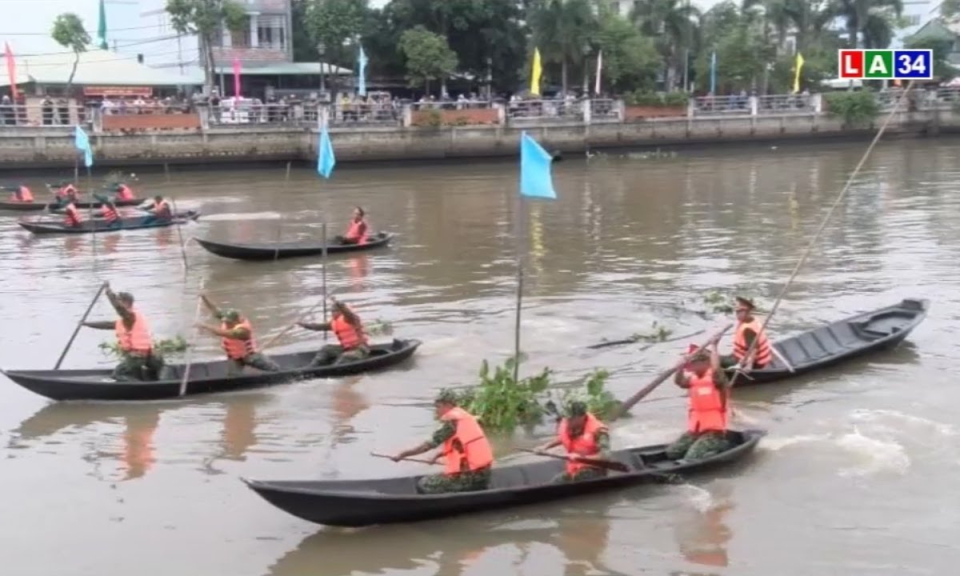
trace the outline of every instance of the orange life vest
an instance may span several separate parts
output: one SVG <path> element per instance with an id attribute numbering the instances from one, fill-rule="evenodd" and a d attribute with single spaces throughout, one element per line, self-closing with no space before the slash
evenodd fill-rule
<path id="1" fill-rule="evenodd" d="M 256 353 L 257 349 L 256 343 L 254 339 L 251 325 L 248 319 L 244 319 L 239 323 L 230 329 L 224 321 L 221 326 L 222 330 L 228 331 L 240 328 L 244 328 L 248 331 L 249 337 L 244 340 L 240 340 L 222 337 L 222 347 L 226 353 L 228 358 L 234 360 L 239 360 L 244 358 L 251 354 Z"/>
<path id="2" fill-rule="evenodd" d="M 363 244 L 367 242 L 367 226 L 365 221 L 361 219 L 360 221 L 352 221 L 345 237 L 347 240 L 354 240 L 359 244 Z"/>
<path id="3" fill-rule="evenodd" d="M 490 466 L 493 462 L 493 453 L 489 442 L 475 417 L 459 407 L 454 407 L 441 417 L 442 421 L 453 422 L 456 428 L 455 434 L 443 444 L 443 453 L 445 460 L 445 474 L 454 475 L 466 471 L 476 471 Z"/>
<path id="4" fill-rule="evenodd" d="M 154 205 L 154 212 L 158 217 L 167 218 L 171 218 L 171 212 L 170 207 L 166 200 L 162 200 Z"/>
<path id="5" fill-rule="evenodd" d="M 67 184 L 67 185 L 60 187 L 56 193 L 57 198 L 66 198 L 73 194 L 79 196 L 79 194 L 76 189 L 72 184 Z"/>
<path id="6" fill-rule="evenodd" d="M 600 449 L 596 439 L 597 433 L 607 431 L 606 426 L 592 414 L 588 413 L 582 434 L 576 437 L 572 437 L 569 428 L 569 420 L 565 417 L 561 423 L 558 432 L 559 439 L 566 450 L 568 454 L 588 457 L 598 454 Z M 568 461 L 566 465 L 566 472 L 572 475 L 589 465 L 580 462 Z"/>
<path id="7" fill-rule="evenodd" d="M 118 211 L 108 204 L 104 204 L 101 208 L 100 212 L 103 217 L 107 223 L 112 223 L 116 221 L 119 217 Z"/>
<path id="8" fill-rule="evenodd" d="M 19 186 L 17 190 L 11 194 L 11 201 L 18 202 L 25 202 L 29 203 L 34 202 L 34 198 L 29 188 L 25 186 Z"/>
<path id="9" fill-rule="evenodd" d="M 771 362 L 771 354 L 770 344 L 764 331 L 761 330 L 761 323 L 755 318 L 749 322 L 742 322 L 737 326 L 737 330 L 734 337 L 734 343 L 733 356 L 738 362 L 743 360 L 746 356 L 749 347 L 745 337 L 745 331 L 748 329 L 754 332 L 756 340 L 754 362 L 755 367 L 762 368 Z"/>
<path id="10" fill-rule="evenodd" d="M 331 328 L 345 351 L 354 349 L 361 345 L 367 345 L 367 340 L 362 330 L 356 330 L 347 320 L 342 314 L 335 317 L 331 323 Z"/>
<path id="11" fill-rule="evenodd" d="M 127 329 L 122 318 L 118 318 L 115 324 L 115 331 L 120 349 L 125 352 L 132 353 L 147 354 L 151 352 L 153 343 L 148 323 L 139 312 L 132 311 L 134 318 L 134 322 L 131 328 Z"/>
<path id="12" fill-rule="evenodd" d="M 700 433 L 708 431 L 725 431 L 727 426 L 727 417 L 722 395 L 713 378 L 713 368 L 708 368 L 702 376 L 698 376 L 694 373 L 688 373 L 689 383 L 689 398 L 688 431 L 694 433 Z"/>
<path id="13" fill-rule="evenodd" d="M 124 184 L 121 184 L 116 194 L 116 198 L 119 200 L 131 200 L 135 198 L 132 191 L 129 187 Z"/>
<path id="14" fill-rule="evenodd" d="M 79 211 L 73 203 L 71 203 L 66 206 L 65 211 L 65 223 L 67 226 L 74 227 L 79 226 L 81 221 Z"/>

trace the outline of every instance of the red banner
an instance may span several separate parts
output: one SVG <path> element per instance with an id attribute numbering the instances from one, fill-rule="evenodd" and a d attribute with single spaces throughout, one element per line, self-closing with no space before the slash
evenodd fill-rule
<path id="1" fill-rule="evenodd" d="M 152 87 L 111 87 L 89 86 L 83 88 L 83 92 L 84 96 L 103 96 L 126 97 L 134 96 L 149 97 L 154 93 Z"/>
<path id="2" fill-rule="evenodd" d="M 10 87 L 12 98 L 15 103 L 18 99 L 18 94 L 17 87 L 15 63 L 12 52 L 8 43 L 5 42 L 5 55 Z"/>

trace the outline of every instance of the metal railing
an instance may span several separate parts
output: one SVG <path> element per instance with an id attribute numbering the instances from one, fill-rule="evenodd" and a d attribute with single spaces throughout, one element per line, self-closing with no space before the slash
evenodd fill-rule
<path id="1" fill-rule="evenodd" d="M 618 121 L 622 120 L 620 103 L 617 100 L 606 98 L 589 99 L 591 120 L 602 121 Z"/>
<path id="2" fill-rule="evenodd" d="M 67 105 L 50 105 L 36 104 L 0 104 L 0 129 L 7 127 L 42 127 L 59 128 L 88 123 L 88 113 L 85 108 Z"/>
<path id="3" fill-rule="evenodd" d="M 584 116 L 583 112 L 585 100 L 562 99 L 523 100 L 513 101 L 506 103 L 507 117 L 509 123 L 528 121 L 572 121 L 583 120 Z"/>
<path id="4" fill-rule="evenodd" d="M 427 101 L 412 102 L 409 105 L 413 111 L 428 110 L 456 110 L 479 109 L 488 109 L 494 107 L 494 102 L 465 99 L 465 100 Z"/>
<path id="5" fill-rule="evenodd" d="M 690 100 L 694 117 L 707 116 L 751 115 L 751 106 L 750 97 L 746 95 L 729 95 L 696 97 Z"/>
<path id="6" fill-rule="evenodd" d="M 329 108 L 329 121 L 331 125 L 350 126 L 375 125 L 388 126 L 398 126 L 401 122 L 403 111 L 399 105 L 392 102 L 381 102 L 377 103 L 363 102 L 338 102 Z"/>

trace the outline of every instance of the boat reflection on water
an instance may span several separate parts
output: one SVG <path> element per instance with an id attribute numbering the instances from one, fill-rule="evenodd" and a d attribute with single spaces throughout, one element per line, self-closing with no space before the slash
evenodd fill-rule
<path id="1" fill-rule="evenodd" d="M 123 436 L 124 449 L 122 456 L 122 464 L 125 469 L 124 481 L 131 480 L 143 477 L 152 467 L 156 460 L 155 454 L 154 437 L 160 421 L 160 410 L 124 416 L 125 430 Z"/>
<path id="2" fill-rule="evenodd" d="M 354 292 L 362 292 L 365 288 L 365 280 L 369 273 L 369 258 L 367 254 L 362 253 L 347 259 L 351 287 Z"/>
<path id="3" fill-rule="evenodd" d="M 67 255 L 71 257 L 75 257 L 83 252 L 84 244 L 84 240 L 76 235 L 72 235 L 64 238 L 64 250 Z"/>
<path id="4" fill-rule="evenodd" d="M 105 234 L 103 240 L 102 239 L 103 251 L 106 254 L 112 254 L 117 251 L 117 247 L 122 237 L 122 234 Z"/>
<path id="5" fill-rule="evenodd" d="M 689 563 L 711 568 L 726 568 L 729 564 L 727 545 L 732 537 L 732 530 L 724 523 L 725 515 L 735 507 L 730 497 L 733 488 L 725 483 L 712 490 L 710 508 L 703 512 L 693 510 L 682 515 L 675 529 L 675 535 L 680 552 Z M 684 571 L 673 573 L 677 576 L 681 574 L 688 576 L 718 576 L 718 571 L 696 572 Z"/>
<path id="6" fill-rule="evenodd" d="M 174 227 L 170 227 L 166 228 L 162 228 L 157 230 L 155 237 L 155 242 L 157 247 L 162 248 L 169 246 L 173 241 L 174 234 L 176 234 Z"/>

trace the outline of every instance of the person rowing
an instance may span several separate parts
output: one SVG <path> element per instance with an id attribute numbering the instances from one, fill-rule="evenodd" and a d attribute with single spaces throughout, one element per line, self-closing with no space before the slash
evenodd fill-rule
<path id="1" fill-rule="evenodd" d="M 422 494 L 437 494 L 486 490 L 490 487 L 491 470 L 494 460 L 492 448 L 481 426 L 475 417 L 459 406 L 456 394 L 451 390 L 442 390 L 435 399 L 435 412 L 441 423 L 430 439 L 413 448 L 401 452 L 390 458 L 395 462 L 443 446 L 432 460 L 436 464 L 442 457 L 445 461 L 445 471 L 441 474 L 420 477 L 417 481 L 417 491 Z"/>
<path id="2" fill-rule="evenodd" d="M 61 182 L 56 186 L 54 191 L 56 203 L 59 206 L 64 206 L 72 198 L 75 203 L 79 197 L 79 192 L 73 184 L 69 182 Z"/>
<path id="3" fill-rule="evenodd" d="M 279 372 L 281 367 L 259 352 L 251 324 L 247 318 L 241 316 L 237 310 L 221 310 L 212 303 L 204 293 L 201 297 L 204 304 L 214 317 L 222 322 L 219 327 L 207 325 L 203 323 L 196 323 L 195 327 L 221 337 L 221 343 L 228 360 L 228 376 L 236 376 L 242 374 L 244 367 L 248 366 L 266 372 Z"/>
<path id="4" fill-rule="evenodd" d="M 737 324 L 734 335 L 733 349 L 732 354 L 721 357 L 721 365 L 724 369 L 737 368 L 746 374 L 752 369 L 761 369 L 769 365 L 773 357 L 770 343 L 759 319 L 752 315 L 756 305 L 751 300 L 743 297 L 736 297 L 736 312 Z M 752 346 L 756 338 L 757 346 Z"/>
<path id="5" fill-rule="evenodd" d="M 607 475 L 607 469 L 589 465 L 578 460 L 578 457 L 597 459 L 608 459 L 610 448 L 609 432 L 605 424 L 588 411 L 587 406 L 584 402 L 577 400 L 567 403 L 566 415 L 560 422 L 556 438 L 536 450 L 544 452 L 561 445 L 566 449 L 568 456 L 565 471 L 553 479 L 553 483 L 575 482 L 603 477 Z"/>
<path id="6" fill-rule="evenodd" d="M 82 219 L 79 211 L 76 205 L 76 198 L 75 194 L 71 194 L 65 201 L 66 203 L 63 209 L 64 211 L 64 226 L 71 228 L 79 228 L 82 224 Z"/>
<path id="7" fill-rule="evenodd" d="M 357 206 L 354 210 L 352 219 L 350 225 L 346 234 L 342 236 L 337 236 L 336 239 L 342 244 L 365 244 L 368 240 L 368 225 L 365 219 L 365 212 L 362 207 Z"/>
<path id="8" fill-rule="evenodd" d="M 125 183 L 118 183 L 114 185 L 113 190 L 115 194 L 115 200 L 120 201 L 131 201 L 135 199 L 132 189 Z"/>
<path id="9" fill-rule="evenodd" d="M 144 211 L 148 212 L 149 216 L 144 222 L 146 224 L 162 221 L 170 221 L 173 217 L 172 211 L 168 202 L 160 195 L 156 195 L 153 200 L 154 201 L 143 209 Z"/>
<path id="10" fill-rule="evenodd" d="M 688 370 L 678 370 L 674 378 L 675 385 L 688 391 L 688 424 L 687 431 L 665 449 L 667 457 L 673 460 L 697 460 L 709 457 L 729 449 L 731 444 L 727 436 L 727 398 L 730 382 L 721 366 L 716 340 L 707 345 L 709 350 L 700 350 L 690 361 Z"/>
<path id="11" fill-rule="evenodd" d="M 116 321 L 103 321 L 83 322 L 84 326 L 100 330 L 115 330 L 121 357 L 120 363 L 115 368 L 112 377 L 118 381 L 153 381 L 157 380 L 164 365 L 163 359 L 153 351 L 153 342 L 149 325 L 145 317 L 134 308 L 134 296 L 126 291 L 115 294 L 107 282 L 105 294 L 119 316 Z"/>
<path id="12" fill-rule="evenodd" d="M 120 225 L 119 213 L 117 207 L 109 197 L 95 194 L 94 198 L 100 202 L 101 206 L 96 215 L 104 220 L 109 227 L 116 227 Z"/>
<path id="13" fill-rule="evenodd" d="M 326 323 L 308 323 L 298 322 L 299 327 L 313 331 L 332 331 L 336 336 L 340 345 L 331 344 L 326 345 L 319 351 L 311 363 L 311 366 L 318 366 L 331 365 L 361 360 L 369 356 L 370 352 L 367 339 L 359 316 L 345 304 L 330 296 L 332 307 L 332 313 L 331 320 Z"/>
<path id="14" fill-rule="evenodd" d="M 11 191 L 10 201 L 15 202 L 30 203 L 34 203 L 34 197 L 31 190 L 26 185 L 21 183 L 16 188 Z"/>

